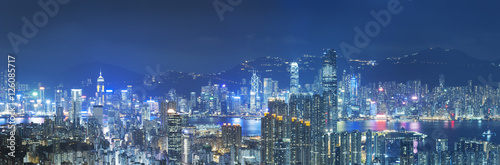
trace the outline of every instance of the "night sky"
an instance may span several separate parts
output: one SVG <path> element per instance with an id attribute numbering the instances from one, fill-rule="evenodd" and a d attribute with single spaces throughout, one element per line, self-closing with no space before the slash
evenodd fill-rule
<path id="1" fill-rule="evenodd" d="M 49 19 L 46 25 L 39 28 L 36 36 L 27 39 L 28 43 L 19 45 L 17 64 L 28 69 L 38 69 L 48 72 L 60 72 L 71 67 L 96 61 L 120 66 L 139 73 L 146 73 L 145 67 L 160 64 L 163 69 L 202 73 L 215 72 L 228 69 L 245 60 L 265 56 L 277 56 L 291 59 L 306 54 L 319 54 L 325 48 L 339 49 L 340 42 L 352 43 L 355 35 L 354 27 L 359 26 L 362 30 L 369 21 L 375 20 L 370 14 L 371 10 L 378 11 L 387 8 L 388 0 L 333 0 L 311 1 L 285 0 L 280 1 L 258 0 L 244 0 L 232 10 L 224 13 L 224 20 L 220 19 L 213 5 L 214 0 L 147 0 L 143 1 L 113 0 L 73 0 L 66 4 L 59 6 L 59 12 Z M 390 23 L 379 32 L 358 56 L 363 58 L 378 59 L 390 56 L 399 56 L 431 47 L 456 48 L 476 58 L 493 61 L 499 58 L 498 48 L 500 41 L 500 1 L 446 0 L 401 0 L 400 4 L 403 8 L 400 14 L 393 15 Z M 23 16 L 32 21 L 33 14 L 43 10 L 35 0 L 5 0 L 0 2 L 0 55 L 15 52 L 7 36 L 10 32 L 22 36 Z M 219 1 L 228 5 L 226 0 Z"/>

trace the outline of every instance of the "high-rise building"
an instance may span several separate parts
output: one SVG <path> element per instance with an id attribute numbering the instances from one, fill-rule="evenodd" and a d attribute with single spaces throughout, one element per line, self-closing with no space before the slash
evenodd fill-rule
<path id="1" fill-rule="evenodd" d="M 322 75 L 322 82 L 323 96 L 325 99 L 325 106 L 327 117 L 326 129 L 328 133 L 336 132 L 336 127 L 337 119 L 338 115 L 337 110 L 337 66 L 336 60 L 337 56 L 335 49 L 326 49 L 323 54 L 324 54 L 323 58 Z"/>
<path id="2" fill-rule="evenodd" d="M 259 99 L 259 78 L 256 74 L 255 70 L 253 71 L 253 75 L 251 78 L 251 83 L 250 100 L 250 111 L 251 113 L 255 113 L 256 112 L 258 107 L 257 106 Z"/>
<path id="3" fill-rule="evenodd" d="M 428 152 L 419 152 L 418 155 L 418 164 L 421 165 L 425 165 L 429 164 L 429 159 Z"/>
<path id="4" fill-rule="evenodd" d="M 167 151 L 168 156 L 168 160 L 174 165 L 181 165 L 182 159 L 182 138 L 183 140 L 182 131 L 182 126 L 181 128 L 182 121 L 181 116 L 173 109 L 171 108 L 167 110 L 168 116 L 168 153 Z"/>
<path id="5" fill-rule="evenodd" d="M 64 114 L 64 108 L 63 104 L 64 100 L 63 96 L 63 92 L 60 87 L 57 87 L 56 91 L 55 92 L 55 98 L 54 103 L 55 101 L 56 117 L 56 124 L 58 125 L 62 125 L 63 122 L 65 117 Z"/>
<path id="6" fill-rule="evenodd" d="M 325 144 L 329 144 L 325 141 L 325 136 L 327 136 L 327 134 L 325 134 L 327 115 L 324 106 L 325 106 L 323 97 L 317 94 L 316 94 L 312 96 L 311 111 L 311 134 L 312 156 L 311 154 L 312 163 L 310 164 L 326 164 L 323 159 L 325 154 Z"/>
<path id="7" fill-rule="evenodd" d="M 292 62 L 290 66 L 290 94 L 295 94 L 299 93 L 300 88 L 299 81 L 299 70 L 298 63 L 296 62 Z"/>
<path id="8" fill-rule="evenodd" d="M 143 127 L 145 123 L 146 124 L 147 121 L 151 121 L 150 120 L 151 111 L 150 106 L 149 106 L 145 104 L 141 107 L 141 119 L 143 120 L 141 120 Z"/>
<path id="9" fill-rule="evenodd" d="M 283 119 L 283 116 L 278 116 L 274 114 L 265 113 L 265 114 L 261 121 L 261 133 L 262 137 L 261 144 L 261 162 L 264 164 L 289 164 L 287 161 L 288 150 L 290 143 L 290 139 L 286 139 L 286 125 Z"/>
<path id="10" fill-rule="evenodd" d="M 350 137 L 351 149 L 351 154 L 352 164 L 362 164 L 361 161 L 361 141 L 361 131 L 360 133 L 357 129 L 350 134 L 351 138 Z"/>
<path id="11" fill-rule="evenodd" d="M 400 149 L 400 159 L 401 165 L 412 165 L 414 164 L 413 159 L 413 145 L 414 141 L 409 139 L 403 139 L 405 140 L 401 140 Z"/>
<path id="12" fill-rule="evenodd" d="M 224 123 L 221 128 L 222 128 L 222 138 L 223 146 L 225 150 L 225 153 L 231 153 L 231 160 L 235 160 L 230 163 L 231 164 L 238 164 L 236 163 L 240 160 L 239 157 L 239 150 L 241 146 L 242 136 L 242 128 L 241 126 L 237 124 L 233 125 L 229 123 Z"/>
<path id="13" fill-rule="evenodd" d="M 285 100 L 283 100 L 276 98 L 273 97 L 268 99 L 269 113 L 278 115 L 279 116 L 288 116 L 288 106 L 285 102 Z"/>
<path id="14" fill-rule="evenodd" d="M 374 154 L 373 153 L 373 135 L 371 130 L 368 130 L 366 133 L 366 157 L 365 159 L 366 165 L 371 165 L 372 163 L 372 159 Z"/>
<path id="15" fill-rule="evenodd" d="M 105 104 L 104 99 L 105 98 L 104 95 L 105 90 L 104 83 L 104 78 L 102 76 L 102 72 L 100 72 L 100 74 L 97 80 L 97 89 L 96 96 L 97 100 L 96 105 L 103 105 Z"/>
<path id="16" fill-rule="evenodd" d="M 92 118 L 95 118 L 96 119 L 98 124 L 102 126 L 103 124 L 103 106 L 101 105 L 94 105 L 93 108 L 93 114 Z"/>
<path id="17" fill-rule="evenodd" d="M 81 123 L 81 117 L 82 103 L 81 99 L 82 95 L 82 89 L 71 89 L 71 107 L 69 115 L 70 117 L 70 121 L 72 122 L 74 127 L 78 127 Z"/>
<path id="18" fill-rule="evenodd" d="M 385 164 L 386 145 L 385 136 L 386 135 L 381 135 L 378 134 L 374 135 L 374 160 L 377 159 L 381 164 Z M 375 164 L 375 161 L 374 162 Z"/>
<path id="19" fill-rule="evenodd" d="M 290 147 L 291 145 L 291 154 L 290 159 L 291 157 L 290 163 L 293 165 L 299 165 L 310 164 L 311 156 L 311 128 L 310 121 L 305 121 L 302 119 L 298 119 L 292 116 L 291 121 L 291 139 L 290 137 L 291 142 Z"/>
<path id="20" fill-rule="evenodd" d="M 311 116 L 311 105 L 312 95 L 308 93 L 301 93 L 299 94 L 291 94 L 289 100 L 289 113 L 291 117 L 295 117 L 300 118 L 307 120 L 310 120 Z"/>
<path id="21" fill-rule="evenodd" d="M 441 162 L 443 159 L 443 154 L 442 156 L 443 152 L 449 151 L 448 150 L 448 139 L 436 139 L 436 151 L 439 155 Z"/>
<path id="22" fill-rule="evenodd" d="M 163 136 L 167 133 L 168 125 L 167 119 L 168 115 L 167 112 L 168 110 L 167 105 L 167 101 L 160 99 L 161 100 L 162 100 L 160 104 L 160 135 Z"/>

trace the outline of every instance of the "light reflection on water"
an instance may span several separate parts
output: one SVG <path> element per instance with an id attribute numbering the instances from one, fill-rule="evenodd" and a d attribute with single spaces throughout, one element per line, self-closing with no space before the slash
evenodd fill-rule
<path id="1" fill-rule="evenodd" d="M 363 121 L 339 121 L 337 124 L 338 132 L 348 131 L 349 132 L 356 130 L 363 132 L 369 129 L 373 131 L 394 130 L 398 130 L 402 127 L 409 131 L 422 132 L 432 139 L 443 138 L 448 138 L 451 145 L 461 137 L 475 138 L 481 140 L 487 140 L 500 145 L 500 138 L 497 136 L 483 137 L 482 133 L 490 130 L 494 133 L 500 134 L 500 121 L 421 121 L 417 122 L 413 121 L 396 121 L 374 120 L 365 120 Z M 242 134 L 245 136 L 260 136 L 261 132 L 261 119 L 249 119 L 234 117 L 196 117 L 194 118 L 189 118 L 189 124 L 216 124 L 221 125 L 224 123 L 238 124 L 242 126 Z M 44 118 L 40 117 L 21 117 L 16 119 L 16 123 L 32 123 L 39 124 L 43 123 Z M 0 125 L 7 125 L 7 118 L 0 118 Z"/>

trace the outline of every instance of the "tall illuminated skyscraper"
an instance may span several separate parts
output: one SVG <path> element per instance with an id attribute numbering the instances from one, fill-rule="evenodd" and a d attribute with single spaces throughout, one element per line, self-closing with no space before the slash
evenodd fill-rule
<path id="1" fill-rule="evenodd" d="M 182 138 L 183 140 L 182 131 L 182 126 L 181 128 L 182 121 L 181 117 L 174 109 L 170 108 L 169 108 L 167 112 L 168 114 L 168 153 L 168 158 L 170 162 L 174 165 L 181 165 L 182 159 Z"/>
<path id="2" fill-rule="evenodd" d="M 64 110 L 63 105 L 63 92 L 60 87 L 57 87 L 56 91 L 55 92 L 55 98 L 54 103 L 55 101 L 56 117 L 56 123 L 57 125 L 61 125 L 62 124 L 65 117 L 63 113 Z"/>
<path id="3" fill-rule="evenodd" d="M 71 107 L 69 115 L 70 116 L 70 120 L 73 124 L 75 128 L 81 124 L 81 117 L 82 103 L 81 99 L 82 95 L 82 89 L 71 89 L 71 97 L 72 95 L 71 102 Z"/>
<path id="4" fill-rule="evenodd" d="M 250 112 L 254 113 L 255 112 L 256 112 L 258 98 L 259 96 L 259 78 L 256 74 L 255 69 L 253 72 L 253 76 L 251 78 L 251 83 L 250 100 Z"/>
<path id="5" fill-rule="evenodd" d="M 298 63 L 296 62 L 292 62 L 290 66 L 290 94 L 295 94 L 299 93 L 300 86 L 299 83 L 299 70 Z"/>
<path id="6" fill-rule="evenodd" d="M 104 91 L 105 93 L 104 84 L 104 78 L 102 76 L 102 72 L 100 72 L 100 75 L 97 80 L 97 89 L 96 96 L 97 100 L 96 104 L 99 105 L 104 105 Z"/>
<path id="7" fill-rule="evenodd" d="M 328 133 L 336 132 L 337 111 L 337 70 L 336 57 L 337 55 L 335 49 L 326 49 L 323 54 L 324 54 L 323 58 L 322 75 L 322 82 L 323 96 L 325 99 L 326 107 L 328 116 L 327 117 L 327 123 L 326 128 Z"/>

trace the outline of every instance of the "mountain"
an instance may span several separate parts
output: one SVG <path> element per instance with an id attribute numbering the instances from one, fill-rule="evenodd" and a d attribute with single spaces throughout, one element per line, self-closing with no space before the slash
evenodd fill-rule
<path id="1" fill-rule="evenodd" d="M 445 76 L 447 86 L 465 86 L 468 80 L 472 80 L 474 84 L 478 84 L 482 83 L 479 79 L 480 76 L 487 77 L 491 74 L 495 78 L 500 78 L 500 67 L 494 65 L 490 62 L 473 58 L 466 54 L 458 50 L 454 49 L 430 48 L 422 51 L 401 57 L 394 57 L 385 59 L 379 62 L 379 64 L 375 66 L 367 66 L 354 70 L 362 74 L 364 82 L 381 82 L 390 81 L 405 82 L 409 80 L 421 80 L 423 84 L 428 84 L 432 87 L 438 85 L 438 79 L 440 74 L 444 74 Z"/>
<path id="2" fill-rule="evenodd" d="M 300 68 L 299 81 L 301 85 L 312 84 L 319 74 L 322 64 L 322 56 L 306 55 L 292 60 L 284 58 L 268 56 L 241 62 L 230 69 L 219 73 L 203 74 L 187 73 L 169 70 L 160 70 L 159 75 L 143 75 L 129 70 L 125 68 L 98 62 L 88 63 L 76 66 L 56 75 L 50 75 L 37 70 L 29 73 L 37 73 L 29 79 L 37 79 L 46 86 L 46 90 L 49 95 L 53 88 L 63 82 L 65 89 L 82 88 L 85 95 L 95 95 L 95 85 L 100 69 L 105 80 L 106 89 L 124 89 L 129 85 L 133 86 L 134 93 L 143 93 L 145 97 L 154 96 L 164 96 L 170 89 L 175 89 L 177 94 L 188 96 L 191 91 L 199 94 L 201 87 L 208 85 L 209 80 L 213 84 L 224 84 L 232 91 L 236 91 L 244 86 L 249 87 L 254 69 L 261 81 L 265 78 L 271 78 L 278 81 L 279 88 L 284 89 L 289 88 L 290 78 L 289 67 L 291 62 L 297 62 Z M 393 81 L 404 83 L 410 80 L 421 80 L 423 84 L 429 84 L 430 88 L 438 85 L 439 74 L 445 74 L 446 86 L 465 86 L 468 80 L 472 80 L 474 84 L 487 84 L 495 87 L 500 77 L 500 60 L 492 62 L 476 59 L 458 50 L 452 49 L 433 48 L 400 57 L 393 57 L 380 60 L 347 60 L 339 54 L 337 61 L 339 82 L 343 73 L 361 73 L 363 86 L 368 82 L 384 82 Z M 152 84 L 152 86 L 145 85 L 145 81 Z"/>

